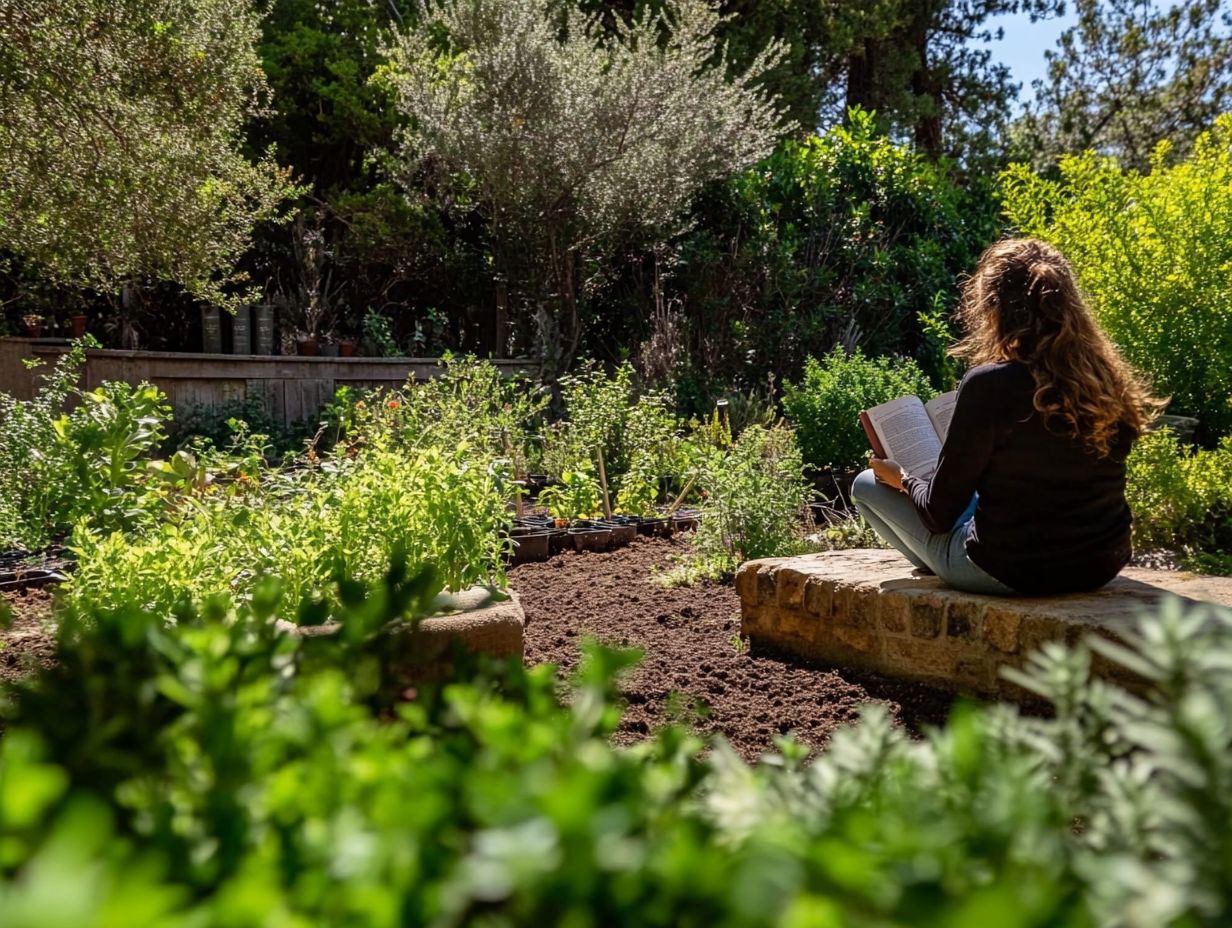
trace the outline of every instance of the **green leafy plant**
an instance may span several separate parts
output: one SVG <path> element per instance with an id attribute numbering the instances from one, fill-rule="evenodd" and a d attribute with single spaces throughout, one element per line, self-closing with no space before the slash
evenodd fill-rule
<path id="1" fill-rule="evenodd" d="M 783 401 L 785 413 L 794 426 L 805 463 L 816 468 L 852 469 L 867 459 L 868 442 L 859 421 L 860 411 L 911 393 L 926 402 L 935 395 L 935 389 L 915 362 L 906 358 L 888 357 L 868 358 L 858 349 L 849 355 L 840 347 L 821 360 L 810 358 L 806 364 L 803 378 L 799 384 L 786 383 Z"/>
<path id="2" fill-rule="evenodd" d="M 786 139 L 772 156 L 698 198 L 696 226 L 679 246 L 679 260 L 667 285 L 669 295 L 683 298 L 680 323 L 694 347 L 678 374 L 708 385 L 697 406 L 697 386 L 688 386 L 689 412 L 698 413 L 733 385 L 746 389 L 764 384 L 771 373 L 778 383 L 799 378 L 807 358 L 828 353 L 837 343 L 869 354 L 916 356 L 934 374 L 936 354 L 921 318 L 957 302 L 959 280 L 999 232 L 998 203 L 986 178 L 970 177 L 960 183 L 947 163 L 930 161 L 912 146 L 896 143 L 868 112 L 854 111 L 843 124 L 803 140 Z"/>
<path id="3" fill-rule="evenodd" d="M 506 459 L 521 475 L 526 473 L 531 454 L 531 436 L 535 431 L 548 399 L 523 378 L 505 376 L 494 364 L 471 357 L 442 357 L 445 370 L 440 376 L 420 382 L 411 381 L 401 391 L 357 401 L 357 407 L 347 418 L 347 442 L 410 450 L 421 448 L 468 448 L 470 453 L 486 460 Z"/>
<path id="4" fill-rule="evenodd" d="M 619 717 L 617 678 L 637 657 L 592 645 L 566 693 L 550 668 L 462 666 L 447 685 L 419 685 L 401 704 L 386 629 L 427 613 L 439 583 L 430 564 L 417 571 L 398 559 L 365 585 L 340 579 L 325 595 L 343 630 L 325 646 L 276 633 L 272 619 L 298 609 L 275 584 L 260 584 L 248 603 L 217 595 L 182 606 L 173 625 L 137 606 L 62 614 L 53 664 L 8 693 L 0 752 L 0 799 L 5 839 L 0 860 L 0 901 L 7 925 L 154 923 L 171 926 L 262 923 L 272 915 L 306 924 L 459 925 L 496 918 L 510 924 L 707 925 L 741 928 L 818 924 L 1190 927 L 1223 924 L 1232 913 L 1225 863 L 1232 852 L 1232 728 L 1232 615 L 1166 604 L 1119 643 L 1046 644 L 1012 680 L 1054 707 L 1050 714 L 1022 715 L 1009 707 L 960 705 L 946 726 L 911 736 L 874 705 L 810 762 L 807 748 L 783 737 L 777 754 L 750 768 L 727 748 L 669 726 L 631 749 L 609 741 Z M 1134 694 L 1091 677 L 1093 654 L 1144 683 Z"/>
<path id="5" fill-rule="evenodd" d="M 1197 565 L 1203 556 L 1232 552 L 1232 438 L 1225 438 L 1215 449 L 1193 449 L 1181 445 L 1169 428 L 1162 428 L 1141 436 L 1127 460 L 1127 495 L 1134 517 L 1134 544 L 1139 549 L 1165 548 L 1183 553 Z M 1207 562 L 1208 566 L 1219 567 L 1218 557 Z"/>
<path id="6" fill-rule="evenodd" d="M 363 336 L 365 345 L 369 353 L 377 357 L 399 357 L 405 353 L 400 349 L 394 336 L 391 324 L 387 317 L 377 312 L 370 310 L 365 314 L 363 321 Z"/>
<path id="7" fill-rule="evenodd" d="M 679 426 L 665 393 L 640 387 L 631 364 L 621 364 L 610 377 L 593 362 L 561 380 L 565 419 L 549 427 L 541 457 L 548 473 L 555 475 L 593 465 L 600 450 L 604 458 L 605 473 L 615 497 L 623 495 L 630 505 L 644 506 L 650 494 L 648 484 L 659 479 L 677 473 Z M 625 479 L 633 481 L 626 493 Z"/>
<path id="8" fill-rule="evenodd" d="M 601 488 L 594 468 L 583 465 L 576 470 L 566 471 L 561 475 L 559 484 L 544 488 L 539 495 L 538 503 L 548 509 L 555 519 L 570 522 L 580 519 L 593 518 L 601 515 Z"/>
<path id="9" fill-rule="evenodd" d="M 378 576 L 395 550 L 414 568 L 437 563 L 443 583 L 454 591 L 478 583 L 502 585 L 509 518 L 505 505 L 512 488 L 506 465 L 474 459 L 465 447 L 442 450 L 424 447 L 410 457 L 392 448 L 367 447 L 319 457 L 309 468 L 241 470 L 228 483 L 210 482 L 205 492 L 182 497 L 158 523 L 134 537 L 96 531 L 86 524 L 77 527 L 71 542 L 79 563 L 66 593 L 80 607 L 116 610 L 132 605 L 165 617 L 173 616 L 178 605 L 223 589 L 242 600 L 254 594 L 258 577 L 276 578 L 292 602 L 320 595 L 340 572 L 363 582 Z"/>
<path id="10" fill-rule="evenodd" d="M 793 431 L 784 425 L 750 426 L 735 440 L 716 412 L 707 427 L 698 429 L 692 438 L 694 465 L 692 475 L 698 492 L 700 513 L 695 552 L 685 558 L 682 566 L 664 579 L 669 584 L 727 577 L 745 560 L 802 553 L 805 549 L 805 508 L 813 492 L 803 476 L 803 464 Z"/>
<path id="11" fill-rule="evenodd" d="M 82 340 L 60 359 L 31 401 L 21 401 L 0 393 L 0 545 L 38 547 L 65 533 L 79 520 L 102 530 L 128 530 L 135 527 L 154 502 L 147 492 L 143 458 L 159 447 L 170 412 L 160 391 L 146 383 L 135 387 L 120 383 L 107 383 L 92 391 L 80 391 L 76 386 L 90 341 Z M 69 412 L 63 411 L 74 398 L 78 405 Z"/>

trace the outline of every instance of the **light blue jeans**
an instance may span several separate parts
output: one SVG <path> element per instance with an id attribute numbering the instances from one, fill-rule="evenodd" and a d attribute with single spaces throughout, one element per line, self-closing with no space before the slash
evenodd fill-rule
<path id="1" fill-rule="evenodd" d="M 948 586 L 964 591 L 989 595 L 1015 595 L 1012 589 L 987 573 L 970 559 L 966 551 L 966 543 L 975 509 L 975 499 L 949 532 L 933 533 L 925 527 L 908 495 L 877 481 L 873 470 L 864 470 L 854 481 L 851 495 L 857 509 L 879 536 L 902 554 L 916 567 L 929 569 Z"/>

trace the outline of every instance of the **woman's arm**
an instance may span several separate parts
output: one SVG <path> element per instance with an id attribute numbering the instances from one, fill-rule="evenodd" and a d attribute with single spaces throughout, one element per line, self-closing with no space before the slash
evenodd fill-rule
<path id="1" fill-rule="evenodd" d="M 953 415 L 936 469 L 929 480 L 909 475 L 903 481 L 903 488 L 911 497 L 924 525 L 932 532 L 948 532 L 970 503 L 991 456 L 997 427 L 996 398 L 995 369 L 978 368 L 971 371 L 960 386 Z"/>

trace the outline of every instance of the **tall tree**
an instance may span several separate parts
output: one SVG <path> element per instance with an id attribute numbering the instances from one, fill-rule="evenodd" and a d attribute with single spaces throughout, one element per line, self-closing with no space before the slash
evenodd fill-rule
<path id="1" fill-rule="evenodd" d="M 425 9 L 419 28 L 401 34 L 392 48 L 389 74 L 404 112 L 412 118 L 403 137 L 403 153 L 409 168 L 432 158 L 449 169 L 487 216 L 497 248 L 498 273 L 508 274 L 522 300 L 522 348 L 531 334 L 548 381 L 571 364 L 582 333 L 581 312 L 589 262 L 627 242 L 664 236 L 702 185 L 768 155 L 783 128 L 775 106 L 754 84 L 776 61 L 778 47 L 761 52 L 744 71 L 730 75 L 715 36 L 723 18 L 705 0 L 677 0 L 658 13 L 648 11 L 614 25 L 552 0 L 456 0 Z"/>
<path id="2" fill-rule="evenodd" d="M 260 52 L 272 93 L 270 110 L 252 127 L 259 145 L 275 144 L 280 162 L 291 167 L 320 197 L 341 189 L 360 189 L 371 185 L 365 177 L 365 162 L 373 150 L 389 145 L 401 119 L 385 86 L 370 80 L 381 61 L 380 48 L 390 29 L 411 22 L 418 7 L 413 0 L 336 0 L 327 4 L 313 0 L 260 0 L 263 16 Z"/>
<path id="3" fill-rule="evenodd" d="M 285 174 L 267 157 L 253 163 L 242 152 L 244 123 L 260 110 L 265 84 L 256 50 L 260 24 L 249 0 L 0 0 L 0 247 L 21 256 L 58 281 L 114 293 L 126 282 L 143 276 L 174 281 L 201 297 L 224 302 L 234 297 L 226 288 L 238 280 L 233 264 L 248 245 L 255 222 L 272 215 L 289 189 Z"/>
<path id="4" fill-rule="evenodd" d="M 1091 149 L 1117 157 L 1125 167 L 1148 168 L 1153 150 L 1160 141 L 1171 140 L 1175 155 L 1187 153 L 1197 135 L 1210 127 L 1219 114 L 1232 110 L 1232 11 L 1225 0 L 1191 0 L 1165 5 L 1147 0 L 1075 0 L 1079 21 L 1060 36 L 1057 49 L 1048 52 L 1048 78 L 1036 82 L 1036 103 L 1017 131 L 1023 152 L 1041 168 L 1055 163 L 1059 155 Z"/>
<path id="5" fill-rule="evenodd" d="M 933 158 L 946 154 L 966 160 L 997 149 L 1018 91 L 1007 66 L 994 61 L 987 43 L 999 35 L 988 24 L 991 17 L 1026 12 L 1033 20 L 1059 13 L 1063 0 L 877 0 L 872 4 L 838 3 L 833 7 L 831 32 L 839 60 L 843 92 L 841 99 L 844 110 L 859 108 L 875 112 L 882 127 L 896 138 L 913 141 L 919 150 Z"/>

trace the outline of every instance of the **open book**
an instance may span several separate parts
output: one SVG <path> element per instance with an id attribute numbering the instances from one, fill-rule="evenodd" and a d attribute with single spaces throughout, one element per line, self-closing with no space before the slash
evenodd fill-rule
<path id="1" fill-rule="evenodd" d="M 906 396 L 861 412 L 860 419 L 876 456 L 898 462 L 908 473 L 927 479 L 936 468 L 943 443 L 952 417 L 957 395 L 956 391 L 940 394 L 925 404 L 917 396 Z"/>

